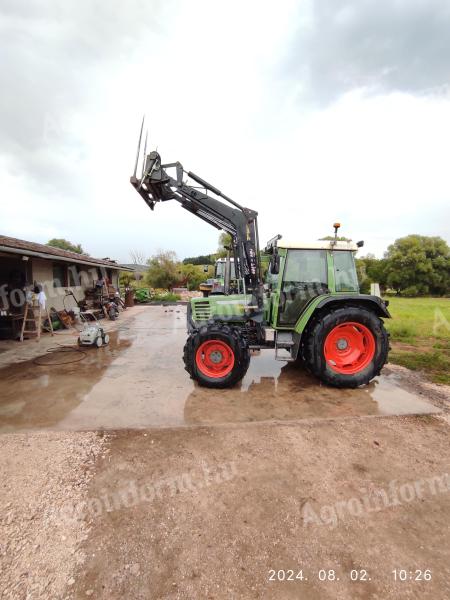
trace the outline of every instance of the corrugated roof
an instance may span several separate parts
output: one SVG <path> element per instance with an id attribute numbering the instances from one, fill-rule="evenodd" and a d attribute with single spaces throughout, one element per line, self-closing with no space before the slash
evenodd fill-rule
<path id="1" fill-rule="evenodd" d="M 37 243 L 0 235 L 0 248 L 3 252 L 7 252 L 9 247 L 13 251 L 18 251 L 22 254 L 30 253 L 31 254 L 35 253 L 48 258 L 59 258 L 65 262 L 69 261 L 75 263 L 98 265 L 106 266 L 110 268 L 121 270 L 129 270 L 128 268 L 110 260 L 99 259 L 83 254 L 68 251 L 58 248 Z"/>

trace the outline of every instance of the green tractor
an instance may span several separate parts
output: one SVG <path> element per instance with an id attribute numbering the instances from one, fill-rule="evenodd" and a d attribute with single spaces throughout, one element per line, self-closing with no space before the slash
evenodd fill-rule
<path id="1" fill-rule="evenodd" d="M 258 323 L 251 318 L 254 299 L 248 294 L 194 298 L 188 307 L 188 328 L 190 333 L 184 349 L 184 364 L 193 379 L 208 387 L 228 387 L 242 379 L 248 369 L 251 349 L 274 348 L 276 359 L 286 361 L 300 361 L 321 380 L 337 387 L 356 387 L 368 382 L 379 373 L 386 362 L 389 348 L 388 335 L 381 319 L 390 317 L 385 302 L 378 297 L 359 294 L 354 255 L 358 248 L 356 244 L 344 242 L 325 242 L 318 244 L 286 243 L 279 241 L 266 249 L 270 257 L 264 288 L 262 321 Z"/>
<path id="2" fill-rule="evenodd" d="M 354 254 L 363 244 L 337 241 L 339 223 L 335 225 L 335 238 L 330 241 L 309 244 L 284 242 L 279 235 L 269 241 L 264 251 L 260 252 L 256 212 L 240 205 L 194 173 L 185 171 L 179 162 L 162 165 L 160 155 L 154 151 L 144 156 L 141 177 L 136 176 L 140 147 L 139 141 L 135 170 L 130 182 L 152 210 L 157 202 L 177 200 L 184 209 L 219 229 L 231 234 L 235 274 L 240 294 L 224 286 L 223 293 L 192 299 L 187 308 L 188 337 L 184 349 L 185 369 L 201 385 L 212 388 L 232 387 L 243 378 L 248 369 L 252 350 L 273 349 L 277 360 L 300 361 L 323 382 L 332 386 L 354 388 L 369 382 L 378 375 L 387 360 L 389 348 L 388 336 L 382 318 L 390 318 L 386 303 L 379 297 L 359 293 Z M 167 172 L 171 169 L 176 170 L 173 176 Z M 184 179 L 195 181 L 195 187 Z"/>
<path id="3" fill-rule="evenodd" d="M 234 264 L 234 259 L 229 256 L 226 258 L 219 258 L 215 261 L 214 272 L 214 277 L 208 279 L 200 284 L 199 289 L 205 298 L 212 294 L 225 294 L 225 290 L 238 292 L 239 291 L 238 287 L 239 283 L 236 279 Z"/>

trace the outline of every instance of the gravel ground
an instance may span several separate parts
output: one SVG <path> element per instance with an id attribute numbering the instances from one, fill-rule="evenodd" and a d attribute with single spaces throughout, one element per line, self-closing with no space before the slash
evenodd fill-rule
<path id="1" fill-rule="evenodd" d="M 384 378 L 362 390 L 330 390 L 299 371 L 261 355 L 253 360 L 247 379 L 237 390 L 200 390 L 186 377 L 180 357 L 184 338 L 181 311 L 159 307 L 136 307 L 123 314 L 109 347 L 90 354 L 81 364 L 60 366 L 37 366 L 29 362 L 59 340 L 48 337 L 40 343 L 9 344 L 1 354 L 0 422 L 12 432 L 0 436 L 0 563 L 0 598 L 15 600 L 142 599 L 185 599 L 292 598 L 305 600 L 430 598 L 444 600 L 450 584 L 448 540 L 449 526 L 449 493 L 434 493 L 426 479 L 446 475 L 449 461 L 450 390 L 400 366 L 387 365 Z M 317 513 L 339 503 L 369 496 L 392 485 L 410 487 L 425 481 L 423 496 L 355 517 L 348 510 L 335 524 L 305 524 L 303 508 L 308 501 Z M 439 415 L 375 417 L 391 400 L 393 413 L 411 400 L 407 390 L 442 409 Z M 433 569 L 433 581 L 393 584 L 393 568 Z M 303 569 L 310 582 L 269 581 L 270 569 Z M 348 578 L 352 569 L 369 569 L 373 581 L 354 585 Z M 318 581 L 319 570 L 335 568 L 342 580 L 334 585 Z M 85 430 L 107 427 L 108 433 Z"/>
<path id="2" fill-rule="evenodd" d="M 74 518 L 67 509 L 73 505 L 79 506 L 84 499 L 92 477 L 96 461 L 105 451 L 105 438 L 93 432 L 75 433 L 52 433 L 20 434 L 8 434 L 0 437 L 0 451 L 2 458 L 0 466 L 1 493 L 0 508 L 0 557 L 1 561 L 0 582 L 0 597 L 10 600 L 31 599 L 57 599 L 65 597 L 65 591 L 74 584 L 73 574 L 86 558 L 79 548 L 88 535 L 88 527 L 84 517 Z"/>

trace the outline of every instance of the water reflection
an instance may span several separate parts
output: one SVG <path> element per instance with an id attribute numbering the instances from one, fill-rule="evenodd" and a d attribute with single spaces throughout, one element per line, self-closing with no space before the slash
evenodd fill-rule
<path id="1" fill-rule="evenodd" d="M 32 360 L 14 364 L 0 370 L 0 429 L 2 433 L 26 429 L 36 429 L 54 426 L 82 402 L 91 389 L 103 376 L 118 354 L 131 345 L 131 340 L 122 338 L 118 332 L 111 332 L 109 345 L 100 349 L 94 348 L 85 348 L 86 356 L 82 361 L 70 362 L 75 353 L 45 354 L 39 357 L 39 365 Z M 60 361 L 65 364 L 51 364 Z"/>
<path id="2" fill-rule="evenodd" d="M 282 420 L 291 420 L 311 418 L 325 418 L 368 415 L 415 414 L 439 412 L 434 406 L 396 385 L 394 380 L 384 375 L 373 380 L 369 385 L 353 390 L 332 388 L 322 384 L 302 367 L 293 363 L 281 363 L 274 360 L 272 351 L 262 351 L 260 356 L 253 357 L 250 369 L 240 387 L 229 390 L 210 390 L 197 386 L 186 401 L 184 417 L 187 424 L 204 424 L 253 421 Z"/>
<path id="3" fill-rule="evenodd" d="M 0 431 L 5 432 L 38 428 L 77 429 L 174 427 L 196 424 L 214 424 L 392 414 L 414 414 L 438 412 L 436 408 L 405 390 L 391 377 L 381 376 L 365 387 L 355 390 L 341 390 L 325 386 L 299 366 L 275 360 L 273 351 L 265 350 L 252 357 L 247 375 L 239 385 L 231 389 L 215 390 L 200 387 L 191 380 L 184 369 L 182 351 L 186 335 L 182 313 L 162 307 L 149 307 L 111 333 L 109 347 L 88 350 L 86 358 L 80 362 L 57 365 L 39 366 L 30 361 L 12 365 L 0 370 Z M 49 363 L 56 357 L 50 356 Z"/>

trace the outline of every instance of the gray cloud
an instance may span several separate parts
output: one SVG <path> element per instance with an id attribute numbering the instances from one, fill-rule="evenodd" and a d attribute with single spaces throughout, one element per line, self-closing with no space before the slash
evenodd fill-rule
<path id="1" fill-rule="evenodd" d="M 361 196 L 379 197 L 380 215 L 395 204 L 407 214 L 392 231 L 392 237 L 411 232 L 444 234 L 444 203 L 449 194 L 445 159 L 448 103 L 440 102 L 416 102 L 410 98 L 389 98 L 379 103 L 349 102 L 350 110 L 327 110 L 329 103 L 354 87 L 367 86 L 378 91 L 404 90 L 418 94 L 447 82 L 450 44 L 448 10 L 443 1 L 309 0 L 298 0 L 298 5 L 257 1 L 218 3 L 177 0 L 98 0 L 82 2 L 75 0 L 4 0 L 0 1 L 0 177 L 3 183 L 3 227 L 6 234 L 42 241 L 52 237 L 68 237 L 101 257 L 109 253 L 126 261 L 128 248 L 139 247 L 150 253 L 160 247 L 174 247 L 183 257 L 215 248 L 217 233 L 194 219 L 189 225 L 176 206 L 167 206 L 154 217 L 128 184 L 141 110 L 148 112 L 151 143 L 157 143 L 168 160 L 179 159 L 235 197 L 260 210 L 263 239 L 278 231 L 295 238 L 295 222 L 287 222 L 282 216 L 299 208 L 297 196 L 310 199 L 322 209 L 308 213 L 307 238 L 323 235 L 323 213 L 345 218 L 346 226 L 367 239 L 378 235 L 381 222 L 361 218 Z M 286 168 L 291 175 L 301 171 L 294 188 L 291 179 L 266 179 L 262 169 L 269 155 L 273 173 Z M 278 219 L 271 220 L 273 196 L 282 198 L 285 209 Z M 380 157 L 376 187 L 371 180 L 373 159 Z M 286 91 L 302 88 L 303 95 L 295 103 Z M 410 127 L 418 143 L 410 144 L 403 133 Z M 391 168 L 395 159 L 403 165 L 401 171 Z M 385 154 L 394 145 L 398 152 Z M 384 249 L 384 237 L 376 251 Z M 344 216 L 335 213 L 345 206 Z M 309 108 L 321 109 L 311 115 Z"/>
<path id="2" fill-rule="evenodd" d="M 14 173 L 26 169 L 27 177 L 48 184 L 53 179 L 59 188 L 67 182 L 67 191 L 76 192 L 75 162 L 83 157 L 83 140 L 79 139 L 71 120 L 74 115 L 86 113 L 97 101 L 95 94 L 99 82 L 107 78 L 110 65 L 118 66 L 132 55 L 142 38 L 158 29 L 162 1 L 129 0 L 125 3 L 118 0 L 106 2 L 71 2 L 47 3 L 25 0 L 3 0 L 0 10 L 0 74 L 2 89 L 0 96 L 0 154 L 8 159 L 9 167 Z M 69 155 L 71 160 L 62 160 L 63 155 Z"/>
<path id="3" fill-rule="evenodd" d="M 359 87 L 367 87 L 376 92 L 396 91 L 422 93 L 450 83 L 450 3 L 446 0 L 349 0 L 338 2 L 334 0 L 313 0 L 311 7 L 311 21 L 306 24 L 303 20 L 292 41 L 284 73 L 298 80 L 305 96 L 321 103 L 328 103 L 346 92 Z"/>

